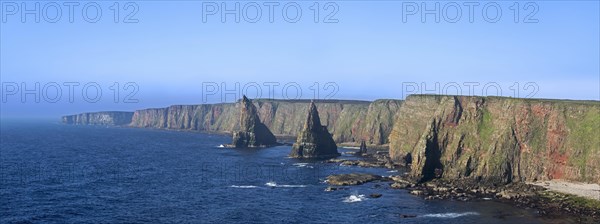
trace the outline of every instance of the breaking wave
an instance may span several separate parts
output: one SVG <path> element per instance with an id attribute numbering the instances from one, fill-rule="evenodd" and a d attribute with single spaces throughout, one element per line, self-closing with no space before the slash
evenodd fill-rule
<path id="1" fill-rule="evenodd" d="M 365 195 L 361 194 L 354 194 L 345 198 L 343 202 L 348 203 L 360 202 L 361 201 L 366 200 L 366 199 Z"/>
<path id="2" fill-rule="evenodd" d="M 464 216 L 475 215 L 479 215 L 479 213 L 475 212 L 466 212 L 462 213 L 445 213 L 429 214 L 423 215 L 423 217 L 438 218 L 456 218 Z"/>
<path id="3" fill-rule="evenodd" d="M 270 181 L 272 182 L 267 182 L 265 185 L 269 187 L 273 187 L 290 188 L 302 188 L 307 186 L 305 185 L 282 185 L 276 183 L 276 182 Z"/>
<path id="4" fill-rule="evenodd" d="M 304 167 L 309 168 L 315 168 L 312 166 L 308 165 L 308 163 L 294 163 L 293 165 L 296 167 L 300 168 Z"/>
<path id="5" fill-rule="evenodd" d="M 229 187 L 236 188 L 257 188 L 257 186 L 251 185 L 232 185 Z"/>

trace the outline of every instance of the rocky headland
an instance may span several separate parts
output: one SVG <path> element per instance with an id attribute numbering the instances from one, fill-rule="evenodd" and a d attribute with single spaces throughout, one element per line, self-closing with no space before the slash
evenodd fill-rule
<path id="1" fill-rule="evenodd" d="M 464 179 L 474 180 L 480 183 L 501 184 L 532 182 L 555 179 L 562 179 L 581 182 L 600 183 L 600 136 L 598 132 L 600 128 L 600 101 L 543 100 L 539 99 L 521 99 L 496 97 L 419 95 L 408 96 L 400 109 L 390 137 L 390 156 L 395 162 L 411 164 L 410 175 L 422 181 L 426 181 L 438 178 L 453 180 Z"/>
<path id="2" fill-rule="evenodd" d="M 101 125 L 122 126 L 130 124 L 134 113 L 132 112 L 110 111 L 104 112 L 85 113 L 73 115 L 62 116 L 62 122 L 67 124 L 90 125 Z"/>

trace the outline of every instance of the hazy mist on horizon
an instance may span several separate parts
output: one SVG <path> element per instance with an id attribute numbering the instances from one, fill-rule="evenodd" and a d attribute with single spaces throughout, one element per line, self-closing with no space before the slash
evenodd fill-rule
<path id="1" fill-rule="evenodd" d="M 285 21 L 281 9 L 287 2 L 281 2 L 275 9 L 271 24 L 264 2 L 257 2 L 263 11 L 257 23 L 247 21 L 256 14 L 240 14 L 240 22 L 235 22 L 235 15 L 225 15 L 205 13 L 210 2 L 178 1 L 137 2 L 131 7 L 121 6 L 118 22 L 114 22 L 113 2 L 98 2 L 103 13 L 96 23 L 89 22 L 81 14 L 82 2 L 75 10 L 73 23 L 69 22 L 67 8 L 62 6 L 62 15 L 55 24 L 46 20 L 56 15 L 42 15 L 38 23 L 34 15 L 26 15 L 23 23 L 21 13 L 9 13 L 11 7 L 3 2 L 0 38 L 1 117 L 50 117 L 94 111 L 132 111 L 136 109 L 162 107 L 170 105 L 233 102 L 244 92 L 250 97 L 285 99 L 301 98 L 374 100 L 387 98 L 402 99 L 411 93 L 466 95 L 498 95 L 515 97 L 590 100 L 600 100 L 600 2 L 594 1 L 559 2 L 536 1 L 537 11 L 521 2 L 517 23 L 512 8 L 514 2 L 498 2 L 502 11 L 496 22 L 487 21 L 481 13 L 486 1 L 476 7 L 470 23 L 467 7 L 459 2 L 462 11 L 460 17 L 456 17 L 447 2 L 440 2 L 440 10 L 449 9 L 450 14 L 439 14 L 440 21 L 432 14 L 423 15 L 406 13 L 406 4 L 415 3 L 419 8 L 422 2 L 365 1 L 334 1 L 327 8 L 321 1 L 317 24 L 312 6 L 315 2 L 297 1 L 303 12 L 296 22 Z M 235 1 L 218 1 L 216 7 L 222 7 L 235 8 Z M 241 10 L 251 7 L 248 2 L 239 1 Z M 436 2 L 423 2 L 430 10 Z M 40 9 L 46 9 L 46 2 L 41 2 Z M 123 23 L 128 15 L 132 23 Z M 448 19 L 460 18 L 454 23 Z"/>

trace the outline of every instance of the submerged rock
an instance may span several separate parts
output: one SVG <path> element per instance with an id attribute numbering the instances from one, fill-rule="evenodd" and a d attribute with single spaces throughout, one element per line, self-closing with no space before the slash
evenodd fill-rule
<path id="1" fill-rule="evenodd" d="M 293 146 L 289 156 L 293 158 L 328 158 L 335 157 L 340 155 L 337 150 L 337 146 L 328 130 L 326 126 L 321 125 L 320 118 L 314 102 L 311 102 L 308 112 L 308 116 L 303 129 L 299 134 L 296 142 Z"/>
<path id="2" fill-rule="evenodd" d="M 400 217 L 405 218 L 413 218 L 418 216 L 411 214 L 403 214 L 401 215 L 400 216 Z"/>
<path id="3" fill-rule="evenodd" d="M 256 108 L 249 99 L 244 95 L 242 100 L 241 100 L 240 131 L 234 132 L 232 145 L 236 148 L 261 147 L 272 146 L 277 144 L 276 138 L 270 130 L 261 122 L 257 112 Z"/>
<path id="4" fill-rule="evenodd" d="M 378 193 L 375 193 L 368 195 L 372 198 L 379 198 L 383 195 Z"/>
<path id="5" fill-rule="evenodd" d="M 350 188 L 340 187 L 334 187 L 330 186 L 325 189 L 326 192 L 330 192 L 340 190 L 347 190 Z"/>
<path id="6" fill-rule="evenodd" d="M 354 173 L 350 174 L 347 174 L 331 175 L 327 177 L 327 182 L 332 185 L 337 185 L 341 186 L 348 185 L 358 185 L 373 181 L 383 180 L 385 179 L 381 176 L 372 174 L 358 173 Z"/>

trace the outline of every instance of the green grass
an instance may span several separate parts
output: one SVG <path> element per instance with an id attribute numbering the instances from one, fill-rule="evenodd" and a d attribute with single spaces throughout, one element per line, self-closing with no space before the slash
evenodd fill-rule
<path id="1" fill-rule="evenodd" d="M 596 110 L 592 109 L 585 112 L 581 117 L 569 118 L 567 116 L 567 125 L 570 131 L 569 134 L 570 140 L 569 144 L 578 154 L 569 157 L 569 162 L 580 169 L 584 178 L 586 177 L 586 166 L 590 156 L 596 153 L 600 153 L 600 135 L 597 133 L 600 129 L 600 110 Z"/>
<path id="2" fill-rule="evenodd" d="M 489 143 L 492 135 L 494 131 L 494 128 L 493 119 L 490 112 L 486 109 L 482 109 L 482 117 L 480 122 L 478 126 L 478 131 L 479 135 L 481 138 L 482 142 L 487 143 Z"/>

